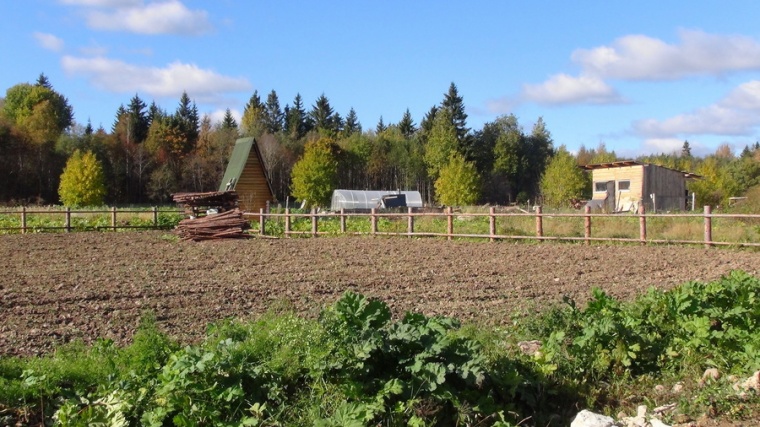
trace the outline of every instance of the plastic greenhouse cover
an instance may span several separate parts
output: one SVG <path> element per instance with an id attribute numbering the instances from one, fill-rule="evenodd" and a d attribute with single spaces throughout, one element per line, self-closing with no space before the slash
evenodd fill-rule
<path id="1" fill-rule="evenodd" d="M 382 197 L 387 195 L 400 194 L 404 194 L 406 198 L 406 206 L 422 208 L 423 206 L 421 195 L 419 191 L 374 191 L 352 190 L 339 189 L 333 191 L 331 206 L 331 211 L 337 211 L 342 208 L 347 209 L 366 209 L 379 208 Z"/>

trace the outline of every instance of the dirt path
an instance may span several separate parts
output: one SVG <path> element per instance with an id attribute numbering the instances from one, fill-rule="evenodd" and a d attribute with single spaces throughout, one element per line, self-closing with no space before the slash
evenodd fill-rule
<path id="1" fill-rule="evenodd" d="M 79 338 L 89 342 L 100 336 L 122 343 L 129 341 L 143 311 L 153 310 L 166 332 L 186 342 L 202 338 L 208 323 L 228 317 L 253 317 L 277 305 L 289 305 L 299 312 L 314 316 L 323 305 L 332 303 L 349 289 L 386 300 L 397 314 L 412 310 L 492 323 L 505 323 L 518 312 L 530 312 L 567 295 L 584 302 L 593 287 L 600 287 L 617 297 L 630 298 L 653 286 L 664 289 L 691 280 L 709 281 L 738 268 L 759 275 L 760 252 L 690 247 L 591 246 L 571 244 L 544 244 L 468 242 L 421 239 L 360 237 L 268 240 L 259 239 L 200 242 L 175 242 L 162 232 L 138 233 L 89 233 L 10 235 L 0 237 L 0 354 L 39 354 L 50 350 L 54 344 Z"/>

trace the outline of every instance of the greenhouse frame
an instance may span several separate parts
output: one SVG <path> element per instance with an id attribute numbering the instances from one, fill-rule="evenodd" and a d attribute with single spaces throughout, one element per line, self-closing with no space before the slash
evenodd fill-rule
<path id="1" fill-rule="evenodd" d="M 422 208 L 423 204 L 420 192 L 416 191 L 370 191 L 356 190 L 338 189 L 333 192 L 330 211 L 340 211 L 341 208 L 345 210 L 370 210 L 374 208 L 382 209 L 390 206 L 397 207 L 403 207 Z M 398 204 L 397 200 L 402 200 L 404 204 Z M 385 203 L 391 201 L 389 200 L 394 199 L 393 203 Z M 402 197 L 392 197 L 394 196 L 404 196 Z"/>

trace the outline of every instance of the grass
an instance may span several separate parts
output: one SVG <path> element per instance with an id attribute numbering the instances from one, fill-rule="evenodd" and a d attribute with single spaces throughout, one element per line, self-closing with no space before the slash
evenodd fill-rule
<path id="1" fill-rule="evenodd" d="M 28 208 L 25 215 L 27 231 L 32 232 L 64 232 L 66 227 L 66 208 L 59 206 L 49 206 Z M 112 217 L 111 208 L 105 207 L 71 209 L 69 229 L 76 231 L 103 230 L 112 228 Z M 117 230 L 123 230 L 136 227 L 152 228 L 154 224 L 152 208 L 126 208 L 117 210 L 116 222 Z M 21 208 L 1 208 L 0 213 L 0 234 L 20 233 L 22 225 Z M 157 221 L 160 228 L 172 228 L 184 217 L 173 207 L 162 207 L 158 209 Z"/>

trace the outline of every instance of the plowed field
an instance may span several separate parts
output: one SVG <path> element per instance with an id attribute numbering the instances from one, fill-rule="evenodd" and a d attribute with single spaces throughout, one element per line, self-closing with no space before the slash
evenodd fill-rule
<path id="1" fill-rule="evenodd" d="M 42 354 L 58 343 L 79 339 L 89 342 L 101 336 L 123 344 L 129 341 L 142 313 L 151 309 L 166 332 L 182 341 L 193 342 L 203 337 L 207 323 L 230 317 L 251 318 L 273 308 L 285 306 L 312 317 L 324 306 L 333 302 L 347 289 L 386 300 L 397 315 L 409 310 L 498 324 L 508 322 L 514 316 L 535 311 L 567 295 L 581 302 L 589 296 L 591 287 L 599 287 L 618 297 L 631 298 L 650 287 L 667 288 L 691 280 L 709 281 L 738 268 L 758 275 L 760 252 L 695 247 L 629 246 L 468 242 L 425 239 L 352 237 L 304 239 L 259 239 L 194 242 L 179 242 L 162 232 L 136 233 L 88 233 L 9 235 L 0 237 L 0 354 Z"/>

